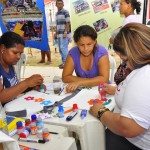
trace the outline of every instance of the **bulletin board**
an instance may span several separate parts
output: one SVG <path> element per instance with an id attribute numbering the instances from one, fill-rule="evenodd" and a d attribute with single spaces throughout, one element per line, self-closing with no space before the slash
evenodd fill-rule
<path id="1" fill-rule="evenodd" d="M 79 26 L 87 24 L 93 27 L 96 31 L 98 35 L 98 40 L 97 38 L 98 44 L 105 46 L 107 48 L 109 44 L 110 33 L 115 29 L 122 25 L 122 24 L 124 17 L 125 16 L 120 16 L 119 9 L 120 1 L 118 0 L 70 0 L 71 17 L 71 21 L 72 35 L 74 31 L 78 26 Z"/>

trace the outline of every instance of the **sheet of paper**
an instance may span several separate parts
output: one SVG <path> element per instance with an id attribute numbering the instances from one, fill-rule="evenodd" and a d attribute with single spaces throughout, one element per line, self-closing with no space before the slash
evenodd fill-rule
<path id="1" fill-rule="evenodd" d="M 79 109 L 85 109 L 89 110 L 90 106 L 91 106 L 93 105 L 89 105 L 88 101 L 92 99 L 100 99 L 100 97 L 99 93 L 97 89 L 82 89 L 78 94 L 63 104 L 64 107 L 72 107 L 74 103 L 75 105 L 75 103 L 77 104 Z M 115 104 L 114 100 L 114 96 L 107 96 L 107 98 L 112 100 L 110 104 L 106 105 L 106 107 L 107 107 L 111 110 L 114 108 Z"/>
<path id="2" fill-rule="evenodd" d="M 67 94 L 62 95 L 54 94 L 47 94 L 40 92 L 32 90 L 33 91 L 27 92 L 27 93 L 23 95 L 23 94 L 14 100 L 13 100 L 6 104 L 4 108 L 5 108 L 5 111 L 12 112 L 26 109 L 27 111 L 27 116 L 31 116 L 30 115 L 40 111 L 43 110 L 43 106 L 46 105 L 51 105 L 55 103 L 57 101 L 59 101 L 65 97 L 69 95 Z M 44 99 L 42 102 L 40 100 L 38 103 L 37 99 L 41 99 L 39 98 Z M 50 103 L 47 103 L 48 102 Z"/>
<path id="3" fill-rule="evenodd" d="M 27 116 L 28 116 L 41 110 L 42 110 L 44 105 L 41 104 L 41 102 L 35 102 L 35 99 L 37 99 L 41 98 L 47 101 L 48 100 L 50 100 L 50 105 L 54 103 L 54 102 L 58 100 L 58 96 L 53 95 L 49 95 L 44 93 L 32 90 L 33 91 L 28 92 L 24 95 L 21 96 L 14 100 L 13 100 L 5 105 L 5 107 L 4 107 L 6 111 L 11 111 L 9 112 L 17 111 L 25 109 L 27 110 Z M 30 99 L 28 98 L 31 97 Z"/>

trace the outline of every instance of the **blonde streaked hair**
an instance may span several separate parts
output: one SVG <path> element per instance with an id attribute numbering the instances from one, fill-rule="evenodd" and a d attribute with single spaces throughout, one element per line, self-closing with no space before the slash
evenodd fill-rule
<path id="1" fill-rule="evenodd" d="M 115 51 L 120 53 L 121 54 L 125 56 L 127 56 L 129 63 L 133 70 L 134 69 L 140 68 L 143 66 L 150 64 L 150 28 L 143 24 L 137 23 L 130 23 L 126 25 L 125 25 L 120 31 L 115 38 L 114 41 L 113 47 Z"/>

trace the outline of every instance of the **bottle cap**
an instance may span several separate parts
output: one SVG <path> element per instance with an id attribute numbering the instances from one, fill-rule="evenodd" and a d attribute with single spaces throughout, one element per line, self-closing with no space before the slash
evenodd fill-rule
<path id="1" fill-rule="evenodd" d="M 73 104 L 73 110 L 77 110 L 78 109 L 78 105 L 77 104 Z"/>
<path id="2" fill-rule="evenodd" d="M 35 114 L 34 113 L 31 117 L 31 120 L 36 120 L 37 118 Z"/>
<path id="3" fill-rule="evenodd" d="M 30 119 L 26 119 L 25 122 L 25 124 L 27 124 L 31 123 Z"/>
<path id="4" fill-rule="evenodd" d="M 63 106 L 58 106 L 58 111 L 64 111 L 64 110 Z"/>
<path id="5" fill-rule="evenodd" d="M 98 89 L 99 87 L 99 89 L 104 87 L 104 83 L 99 83 Z"/>
<path id="6" fill-rule="evenodd" d="M 26 138 L 28 136 L 23 132 L 22 132 L 19 134 L 20 138 Z"/>
<path id="7" fill-rule="evenodd" d="M 42 85 L 40 85 L 40 90 L 44 89 L 44 86 Z"/>
<path id="8" fill-rule="evenodd" d="M 18 128 L 23 126 L 23 125 L 21 121 L 19 121 L 16 123 L 17 127 Z"/>

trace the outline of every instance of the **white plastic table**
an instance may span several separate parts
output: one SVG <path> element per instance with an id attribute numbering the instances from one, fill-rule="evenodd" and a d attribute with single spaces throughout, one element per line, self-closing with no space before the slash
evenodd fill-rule
<path id="1" fill-rule="evenodd" d="M 76 143 L 75 144 L 75 139 L 71 137 L 66 137 L 68 136 L 68 132 L 67 128 L 60 126 L 45 124 L 44 123 L 44 127 L 48 128 L 50 132 L 56 132 L 60 134 L 50 134 L 50 141 L 43 144 L 37 143 L 26 142 L 18 141 L 18 135 L 14 135 L 13 138 L 17 140 L 19 144 L 24 145 L 29 147 L 34 148 L 41 150 L 60 150 L 58 149 L 65 150 L 77 150 Z M 36 135 L 30 135 L 29 138 L 36 139 L 38 139 Z"/>
<path id="2" fill-rule="evenodd" d="M 75 132 L 79 137 L 80 142 L 82 150 L 105 150 L 105 130 L 103 126 L 99 120 L 88 113 L 86 118 L 82 119 L 80 117 L 80 111 L 82 110 L 79 110 L 79 112 L 72 121 L 68 122 L 67 123 L 66 118 L 68 115 L 67 113 L 64 118 L 57 118 L 59 117 L 46 119 L 43 121 L 48 124 L 63 126 L 67 128 L 69 132 Z M 31 111 L 36 110 L 38 111 L 41 107 L 42 106 L 36 105 L 35 106 L 34 102 L 31 102 L 29 106 L 29 101 L 28 103 L 23 100 L 28 94 L 29 97 L 29 94 L 27 93 L 21 97 L 6 104 L 6 110 L 16 111 L 14 110 L 17 108 L 19 108 L 21 110 L 26 108 L 31 114 Z M 51 92 L 51 93 L 43 95 L 39 95 L 42 97 L 46 95 L 47 98 L 52 99 L 56 98 L 56 100 L 59 100 L 60 97 L 53 94 L 53 92 Z M 106 106 L 111 110 L 114 108 L 115 104 L 114 98 L 111 95 L 112 103 Z M 31 93 L 33 97 L 35 92 L 36 91 L 30 91 L 30 95 Z M 56 108 L 54 110 L 56 114 L 58 112 L 58 108 Z M 79 100 L 77 104 L 82 105 L 80 102 Z M 33 110 L 33 105 L 31 104 L 34 104 L 34 108 Z M 95 87 L 96 89 L 98 88 L 96 87 Z M 84 97 L 84 96 L 85 95 L 81 96 Z M 86 94 L 85 97 L 87 94 L 86 92 Z"/>
<path id="3" fill-rule="evenodd" d="M 67 127 L 68 131 L 75 132 L 79 137 L 80 142 L 82 150 L 105 150 L 105 131 L 103 126 L 99 120 L 94 117 L 90 114 L 88 113 L 86 118 L 82 119 L 80 117 L 80 111 L 82 110 L 79 110 L 79 112 L 70 122 L 66 121 L 66 116 L 68 116 L 68 114 L 66 114 L 64 118 L 53 118 L 45 119 L 44 122 L 48 124 L 59 125 L 66 127 Z M 55 110 L 57 113 L 57 108 Z"/>

